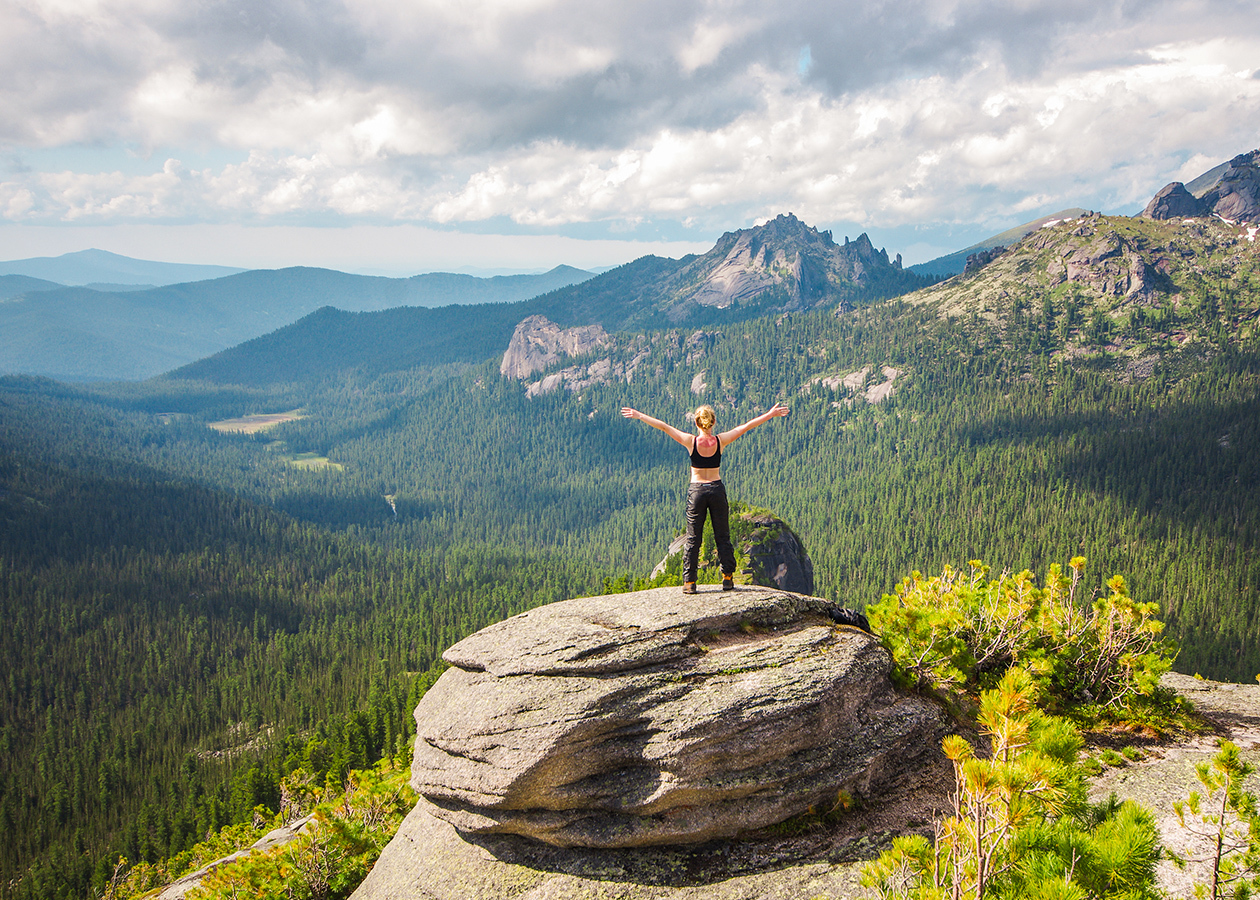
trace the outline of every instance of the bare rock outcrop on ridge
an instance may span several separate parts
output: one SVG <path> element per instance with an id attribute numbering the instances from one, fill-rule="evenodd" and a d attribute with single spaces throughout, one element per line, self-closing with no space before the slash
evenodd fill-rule
<path id="1" fill-rule="evenodd" d="M 535 315 L 526 318 L 517 325 L 500 365 L 500 373 L 508 378 L 521 379 L 545 369 L 563 356 L 576 357 L 610 345 L 613 341 L 601 325 L 592 325 L 563 329 L 543 316 Z"/>
<path id="2" fill-rule="evenodd" d="M 1205 215 L 1209 212 L 1201 201 L 1190 193 L 1182 182 L 1173 182 L 1161 189 L 1151 200 L 1140 215 L 1145 218 L 1160 220 L 1176 218 L 1195 217 Z"/>
<path id="3" fill-rule="evenodd" d="M 897 695 L 888 679 L 890 658 L 877 639 L 859 630 L 833 625 L 828 601 L 770 589 L 751 588 L 683 597 L 676 587 L 562 602 L 532 610 L 485 629 L 446 651 L 450 668 L 419 704 L 412 784 L 441 817 L 465 833 L 513 833 L 558 846 L 608 848 L 701 842 L 771 825 L 815 807 L 833 806 L 841 791 L 868 796 L 906 757 L 933 743 L 942 720 L 938 709 L 924 700 Z"/>
<path id="4" fill-rule="evenodd" d="M 1252 224 L 1260 222 L 1260 148 L 1237 156 L 1221 166 L 1202 176 L 1188 187 L 1179 182 L 1174 182 L 1161 189 L 1151 201 L 1141 215 L 1158 220 L 1216 215 L 1230 222 Z"/>

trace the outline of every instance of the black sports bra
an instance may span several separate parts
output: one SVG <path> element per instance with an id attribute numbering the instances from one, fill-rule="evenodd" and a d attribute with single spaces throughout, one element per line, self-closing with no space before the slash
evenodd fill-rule
<path id="1" fill-rule="evenodd" d="M 690 456 L 690 462 L 692 467 L 701 469 L 716 468 L 720 467 L 721 459 L 721 449 L 720 438 L 717 438 L 718 442 L 718 446 L 716 452 L 711 456 L 703 456 L 699 454 L 697 446 L 698 436 L 693 439 L 693 446 Z"/>

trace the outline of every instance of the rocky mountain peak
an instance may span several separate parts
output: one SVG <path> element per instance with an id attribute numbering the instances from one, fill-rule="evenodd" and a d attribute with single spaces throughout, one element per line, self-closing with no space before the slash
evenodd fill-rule
<path id="1" fill-rule="evenodd" d="M 750 233 L 756 235 L 763 241 L 796 241 L 809 245 L 828 246 L 835 247 L 831 231 L 820 231 L 816 228 L 807 225 L 789 212 L 777 216 L 764 224 L 740 233 Z"/>
<path id="2" fill-rule="evenodd" d="M 670 317 L 681 322 L 698 306 L 722 309 L 762 302 L 768 297 L 778 297 L 777 308 L 782 311 L 803 310 L 842 300 L 862 290 L 887 283 L 896 293 L 911 287 L 914 276 L 902 271 L 900 257 L 891 262 L 886 250 L 876 249 L 865 233 L 838 246 L 830 231 L 820 231 L 786 212 L 761 225 L 724 234 L 710 252 L 694 259 L 673 277 Z"/>

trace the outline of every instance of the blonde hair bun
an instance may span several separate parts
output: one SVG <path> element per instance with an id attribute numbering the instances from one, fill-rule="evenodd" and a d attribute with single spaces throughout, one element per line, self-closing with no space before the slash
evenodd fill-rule
<path id="1" fill-rule="evenodd" d="M 711 429 L 714 425 L 716 420 L 716 416 L 712 407 L 708 405 L 702 405 L 696 409 L 693 415 L 693 419 L 696 425 L 704 430 Z"/>

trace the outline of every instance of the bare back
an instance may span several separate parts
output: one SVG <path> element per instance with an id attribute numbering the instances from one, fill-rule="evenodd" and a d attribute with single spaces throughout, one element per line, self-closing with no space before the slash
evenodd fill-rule
<path id="1" fill-rule="evenodd" d="M 718 437 L 706 432 L 702 432 L 694 438 L 694 445 L 696 454 L 701 457 L 710 457 L 718 455 L 721 446 Z M 697 467 L 693 465 L 691 469 L 691 483 L 711 483 L 721 479 L 719 466 L 707 467 Z"/>

